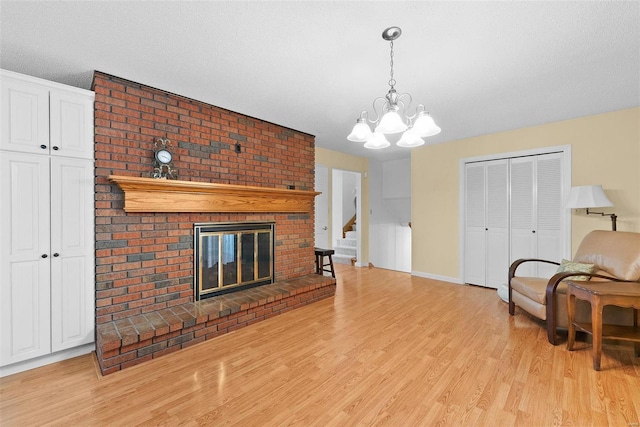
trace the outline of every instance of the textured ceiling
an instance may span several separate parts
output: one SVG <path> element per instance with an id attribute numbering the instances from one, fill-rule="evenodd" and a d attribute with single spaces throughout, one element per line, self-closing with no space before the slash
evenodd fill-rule
<path id="1" fill-rule="evenodd" d="M 640 1 L 433 2 L 259 1 L 217 2 L 187 1 L 1 1 L 0 6 L 0 64 L 2 68 L 88 89 L 95 69 L 315 135 L 317 146 L 382 160 L 408 156 L 409 151 L 395 146 L 378 152 L 345 140 L 361 110 L 370 109 L 374 98 L 386 95 L 389 76 L 389 44 L 381 38 L 382 30 L 393 25 L 402 27 L 403 34 L 394 44 L 396 89 L 411 94 L 415 103 L 424 103 L 443 131 L 426 142 L 441 143 L 462 138 L 627 108 L 640 105 Z"/>

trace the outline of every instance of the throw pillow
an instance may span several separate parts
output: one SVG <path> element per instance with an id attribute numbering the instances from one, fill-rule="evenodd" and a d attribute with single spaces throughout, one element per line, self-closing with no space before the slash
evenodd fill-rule
<path id="1" fill-rule="evenodd" d="M 562 259 L 561 263 L 556 272 L 556 273 L 567 272 L 593 273 L 595 265 L 593 264 L 587 264 L 570 261 Z M 588 276 L 572 276 L 567 278 L 567 280 L 586 281 L 591 278 Z"/>

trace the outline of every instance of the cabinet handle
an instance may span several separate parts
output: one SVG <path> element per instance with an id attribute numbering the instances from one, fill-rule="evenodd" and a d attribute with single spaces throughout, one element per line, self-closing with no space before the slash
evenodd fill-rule
<path id="1" fill-rule="evenodd" d="M 43 254 L 42 253 L 41 258 L 46 258 L 49 256 L 47 254 Z"/>
<path id="2" fill-rule="evenodd" d="M 59 257 L 59 253 L 55 253 L 54 252 L 53 257 Z"/>
<path id="3" fill-rule="evenodd" d="M 47 146 L 43 144 L 44 145 L 40 145 L 41 150 L 42 149 L 46 149 L 47 147 Z"/>
<path id="4" fill-rule="evenodd" d="M 58 146 L 53 146 L 53 148 L 52 146 L 53 150 L 57 151 L 59 148 Z"/>

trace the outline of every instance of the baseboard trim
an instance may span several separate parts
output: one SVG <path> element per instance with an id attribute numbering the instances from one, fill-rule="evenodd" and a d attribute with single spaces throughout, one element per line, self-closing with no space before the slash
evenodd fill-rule
<path id="1" fill-rule="evenodd" d="M 414 276 L 431 279 L 441 281 L 448 282 L 461 285 L 464 284 L 459 278 L 450 277 L 446 276 L 438 275 L 430 273 L 420 272 L 416 271 L 412 271 L 410 275 Z"/>
<path id="2" fill-rule="evenodd" d="M 43 366 L 90 353 L 95 351 L 95 343 L 89 343 L 70 349 L 24 361 L 1 367 L 0 368 L 0 378 Z"/>

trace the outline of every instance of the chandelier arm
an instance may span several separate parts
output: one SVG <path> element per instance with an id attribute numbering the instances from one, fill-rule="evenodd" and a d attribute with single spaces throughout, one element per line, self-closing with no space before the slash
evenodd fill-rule
<path id="1" fill-rule="evenodd" d="M 402 93 L 397 96 L 397 104 L 400 104 L 402 107 L 402 112 L 407 119 L 409 119 L 415 117 L 415 115 L 411 116 L 409 116 L 408 112 L 411 106 L 412 102 L 412 98 L 410 94 L 408 93 Z M 408 98 L 408 102 L 403 101 L 403 97 Z"/>
<path id="2" fill-rule="evenodd" d="M 375 124 L 373 123 L 378 123 L 381 118 L 381 113 L 379 112 L 383 112 L 385 111 L 385 107 L 388 103 L 388 100 L 384 97 L 378 97 L 376 98 L 375 98 L 372 104 L 373 110 L 376 115 L 376 116 L 375 120 L 368 119 L 370 123 Z M 377 101 L 382 101 L 382 105 L 379 111 L 375 104 L 379 102 Z"/>

